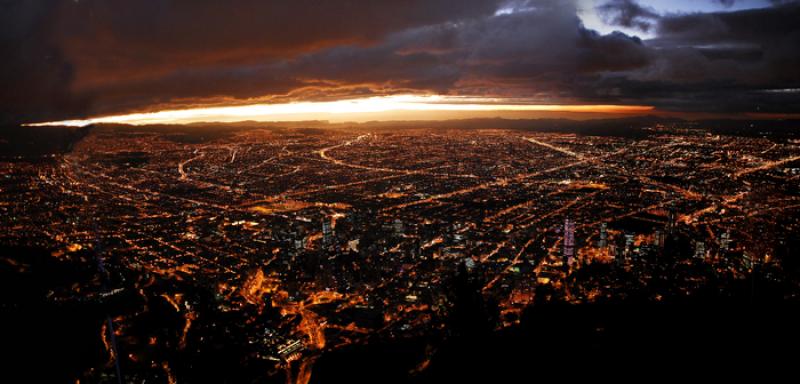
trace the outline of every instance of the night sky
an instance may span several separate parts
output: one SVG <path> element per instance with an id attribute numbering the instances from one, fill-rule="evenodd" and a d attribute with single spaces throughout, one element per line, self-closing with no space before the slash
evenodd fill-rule
<path id="1" fill-rule="evenodd" d="M 800 3 L 794 1 L 540 0 L 366 0 L 216 1 L 198 0 L 142 1 L 89 0 L 61 1 L 11 1 L 0 1 L 0 123 L 24 123 L 213 106 L 306 101 L 328 101 L 386 95 L 440 95 L 488 98 L 514 104 L 640 105 L 676 115 L 702 113 L 729 116 L 792 116 L 800 111 Z"/>

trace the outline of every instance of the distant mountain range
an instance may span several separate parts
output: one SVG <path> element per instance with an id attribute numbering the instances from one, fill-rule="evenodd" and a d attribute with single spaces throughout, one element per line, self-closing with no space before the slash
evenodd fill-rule
<path id="1" fill-rule="evenodd" d="M 187 136 L 187 141 L 210 140 L 238 131 L 249 129 L 285 129 L 296 130 L 301 134 L 323 134 L 325 130 L 343 129 L 380 131 L 404 129 L 500 129 L 573 133 L 585 135 L 628 137 L 632 138 L 645 137 L 655 133 L 654 127 L 660 124 L 669 126 L 681 125 L 686 129 L 702 129 L 715 134 L 767 137 L 777 141 L 800 140 L 800 120 L 747 120 L 733 119 L 711 120 L 688 120 L 677 118 L 657 116 L 636 116 L 635 117 L 583 120 L 561 119 L 522 119 L 482 118 L 426 121 L 422 120 L 406 121 L 374 121 L 359 123 L 331 123 L 327 121 L 271 122 L 244 121 L 229 123 L 196 123 L 185 125 L 172 125 L 164 124 L 137 126 L 118 124 L 102 124 L 80 128 L 72 127 L 30 127 L 10 126 L 0 127 L 0 158 L 11 158 L 21 156 L 38 156 L 69 151 L 73 143 L 82 138 L 92 130 L 110 130 L 116 132 L 161 132 Z"/>

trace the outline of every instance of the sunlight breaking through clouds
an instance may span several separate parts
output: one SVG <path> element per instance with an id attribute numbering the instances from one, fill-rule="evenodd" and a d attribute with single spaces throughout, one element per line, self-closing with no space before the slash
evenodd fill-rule
<path id="1" fill-rule="evenodd" d="M 82 126 L 100 123 L 117 123 L 137 125 L 150 124 L 179 124 L 195 122 L 228 122 L 249 120 L 258 121 L 279 121 L 285 119 L 295 119 L 304 115 L 321 114 L 364 114 L 394 111 L 462 111 L 466 112 L 495 111 L 605 113 L 645 113 L 653 110 L 653 106 L 629 105 L 578 105 L 514 103 L 514 99 L 450 96 L 393 95 L 343 100 L 318 102 L 300 102 L 277 104 L 262 104 L 169 110 L 79 119 L 25 124 L 29 126 Z"/>

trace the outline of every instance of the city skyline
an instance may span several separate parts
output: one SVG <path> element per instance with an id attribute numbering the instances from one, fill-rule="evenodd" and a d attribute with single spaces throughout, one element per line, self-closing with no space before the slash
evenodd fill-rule
<path id="1" fill-rule="evenodd" d="M 800 332 L 800 47 L 800 1 L 777 0 L 231 0 L 73 0 L 0 0 L 0 348 L 4 353 L 0 382 L 175 384 L 179 383 L 398 384 L 575 381 L 729 380 L 783 381 L 794 375 Z"/>

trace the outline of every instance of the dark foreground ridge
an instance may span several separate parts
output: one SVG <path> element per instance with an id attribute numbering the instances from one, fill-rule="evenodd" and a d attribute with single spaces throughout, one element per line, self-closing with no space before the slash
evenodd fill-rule
<path id="1" fill-rule="evenodd" d="M 444 382 L 489 383 L 509 381 L 573 380 L 577 379 L 639 381 L 643 376 L 680 380 L 699 379 L 775 379 L 791 373 L 797 357 L 796 347 L 800 341 L 800 306 L 794 301 L 783 301 L 770 290 L 742 290 L 742 296 L 697 296 L 655 303 L 635 299 L 576 305 L 556 301 L 535 303 L 524 310 L 519 325 L 495 331 L 498 307 L 480 297 L 473 280 L 457 274 L 452 286 L 455 306 L 447 322 L 447 332 L 394 339 L 377 338 L 365 344 L 348 346 L 320 357 L 313 370 L 311 383 L 440 383 Z M 46 300 L 56 290 L 76 280 L 92 281 L 100 277 L 88 264 L 56 262 L 45 251 L 29 248 L 3 247 L 1 254 L 0 287 L 2 294 L 2 349 L 8 363 L 5 373 L 9 378 L 24 375 L 42 382 L 65 383 L 91 367 L 109 363 L 98 332 L 107 314 L 122 315 L 141 304 L 136 298 L 126 294 L 113 300 L 58 303 Z M 186 364 L 181 372 L 188 382 L 215 382 L 238 383 L 265 382 L 258 363 L 246 359 L 246 349 L 235 335 L 215 334 L 209 330 L 199 353 L 187 355 L 165 349 L 156 357 Z M 155 303 L 148 321 L 138 324 L 139 332 L 151 332 L 168 339 L 178 337 L 182 325 L 168 307 Z M 274 375 L 266 382 L 282 383 L 281 375 Z M 223 315 L 212 315 L 216 321 L 232 321 Z M 550 297 L 551 292 L 537 292 L 542 297 Z M 760 282 L 742 282 L 746 287 Z M 124 362 L 123 369 L 136 368 Z"/>
<path id="2" fill-rule="evenodd" d="M 545 305 L 528 308 L 520 326 L 484 335 L 474 333 L 454 338 L 437 347 L 424 373 L 414 374 L 420 354 L 426 351 L 426 340 L 414 340 L 349 348 L 324 357 L 317 362 L 312 383 L 341 382 L 440 383 L 444 382 L 491 383 L 512 381 L 539 382 L 546 380 L 611 380 L 633 382 L 648 378 L 682 380 L 703 379 L 777 379 L 791 374 L 797 355 L 796 348 L 800 335 L 796 325 L 800 318 L 797 305 L 763 305 L 707 303 L 689 301 L 682 303 L 649 305 L 628 303 L 601 305 Z"/>

